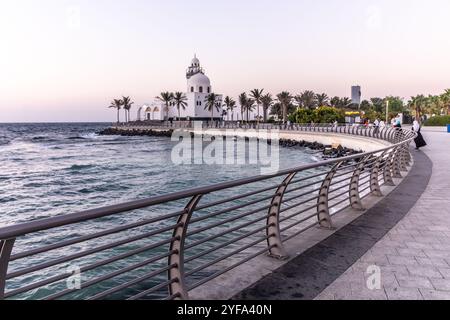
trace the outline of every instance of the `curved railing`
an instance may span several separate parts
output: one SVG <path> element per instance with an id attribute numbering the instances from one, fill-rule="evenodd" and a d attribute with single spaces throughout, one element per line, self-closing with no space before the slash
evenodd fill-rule
<path id="1" fill-rule="evenodd" d="M 382 196 L 380 185 L 394 185 L 393 177 L 399 178 L 410 162 L 409 144 L 416 135 L 411 131 L 387 128 L 366 128 L 358 126 L 294 126 L 281 128 L 287 130 L 325 132 L 374 138 L 391 142 L 380 150 L 300 166 L 268 176 L 256 176 L 107 207 L 33 221 L 0 229 L 0 299 L 188 299 L 190 291 L 263 254 L 279 259 L 286 258 L 285 242 L 316 226 L 333 229 L 333 216 L 346 208 L 364 209 L 363 199 L 370 194 Z"/>

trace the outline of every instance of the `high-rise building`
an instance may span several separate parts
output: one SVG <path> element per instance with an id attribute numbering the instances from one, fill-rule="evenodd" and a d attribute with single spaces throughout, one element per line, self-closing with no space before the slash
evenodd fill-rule
<path id="1" fill-rule="evenodd" d="M 351 87 L 351 97 L 352 103 L 358 105 L 358 107 L 361 103 L 361 86 L 357 85 Z"/>

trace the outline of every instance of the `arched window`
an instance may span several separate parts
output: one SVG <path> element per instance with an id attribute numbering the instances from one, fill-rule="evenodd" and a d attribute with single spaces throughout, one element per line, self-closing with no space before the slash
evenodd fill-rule
<path id="1" fill-rule="evenodd" d="M 191 92 L 194 92 L 194 87 L 191 87 Z"/>
<path id="2" fill-rule="evenodd" d="M 201 85 L 199 88 L 199 92 L 202 93 L 203 93 L 203 88 Z"/>
<path id="3" fill-rule="evenodd" d="M 211 89 L 210 91 L 210 87 L 207 88 L 207 93 L 210 93 Z"/>

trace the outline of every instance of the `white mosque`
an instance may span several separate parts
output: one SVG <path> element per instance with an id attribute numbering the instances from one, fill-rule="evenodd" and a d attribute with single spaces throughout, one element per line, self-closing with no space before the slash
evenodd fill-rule
<path id="1" fill-rule="evenodd" d="M 181 108 L 180 113 L 181 120 L 189 120 L 206 121 L 211 119 L 211 112 L 205 108 L 206 106 L 205 100 L 208 95 L 213 92 L 210 80 L 205 74 L 198 58 L 195 55 L 186 73 L 187 83 L 187 89 L 185 95 L 187 99 L 187 105 L 185 109 Z M 164 120 L 166 115 L 165 108 L 165 104 L 160 101 L 156 100 L 153 103 L 144 105 L 142 108 L 145 114 L 145 120 L 154 120 L 159 121 Z M 173 103 L 169 109 L 169 120 L 176 119 L 178 118 L 178 111 L 175 105 Z M 219 111 L 214 110 L 214 116 L 215 120 L 222 120 L 222 106 Z M 218 95 L 218 104 L 222 105 L 222 95 Z"/>

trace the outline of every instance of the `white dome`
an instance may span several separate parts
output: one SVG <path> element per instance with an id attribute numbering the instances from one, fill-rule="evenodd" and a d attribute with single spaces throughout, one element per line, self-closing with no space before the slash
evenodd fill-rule
<path id="1" fill-rule="evenodd" d="M 201 86 L 205 89 L 208 87 L 210 87 L 210 79 L 205 75 L 201 73 L 198 73 L 194 75 L 188 80 L 188 86 L 196 88 L 196 89 Z"/>

